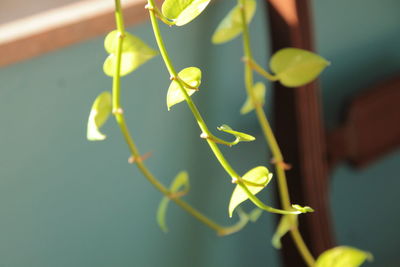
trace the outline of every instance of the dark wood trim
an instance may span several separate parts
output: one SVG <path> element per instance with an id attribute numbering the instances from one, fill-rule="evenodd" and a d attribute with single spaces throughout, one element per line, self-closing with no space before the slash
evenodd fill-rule
<path id="1" fill-rule="evenodd" d="M 12 22 L 0 26 L 0 67 L 25 60 L 57 49 L 83 41 L 108 32 L 115 28 L 114 15 L 114 1 L 92 0 L 87 0 L 71 4 Z M 145 0 L 125 0 L 123 4 L 125 19 L 125 24 L 130 25 L 135 24 L 147 19 L 147 13 L 144 8 L 145 4 Z"/>
<path id="2" fill-rule="evenodd" d="M 358 168 L 364 167 L 388 153 L 400 147 L 400 75 L 379 83 L 356 96 L 348 107 L 343 124 L 328 135 L 328 146 L 329 166 L 331 169 L 341 161 L 348 161 L 354 166 Z"/>
<path id="3" fill-rule="evenodd" d="M 293 166 L 292 170 L 287 172 L 289 188 L 293 203 L 312 206 L 316 213 L 300 216 L 300 229 L 314 256 L 318 256 L 323 251 L 333 246 L 334 240 L 332 233 L 328 192 L 329 185 L 324 128 L 320 102 L 320 94 L 318 83 L 314 82 L 300 88 L 286 88 L 276 83 L 274 94 L 274 119 L 277 138 L 287 162 Z M 309 0 L 267 0 L 268 13 L 273 52 L 285 47 L 295 47 L 310 50 L 314 50 L 311 7 Z M 291 239 L 287 236 L 283 240 L 283 254 L 285 266 L 306 266 L 295 248 Z"/>

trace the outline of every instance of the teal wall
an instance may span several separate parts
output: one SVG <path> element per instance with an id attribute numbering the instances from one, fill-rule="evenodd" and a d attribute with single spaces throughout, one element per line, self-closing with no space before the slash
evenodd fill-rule
<path id="1" fill-rule="evenodd" d="M 163 266 L 185 267 L 250 266 L 278 266 L 278 254 L 270 247 L 270 239 L 274 229 L 274 216 L 267 214 L 263 215 L 258 223 L 250 225 L 240 233 L 221 239 L 172 204 L 168 214 L 169 234 L 162 234 L 155 221 L 155 212 L 161 197 L 127 161 L 129 153 L 114 122 L 110 119 L 104 130 L 108 135 L 107 141 L 92 143 L 85 140 L 86 122 L 92 101 L 101 92 L 111 88 L 111 80 L 102 73 L 101 67 L 106 54 L 101 37 L 0 70 L 0 212 L 0 266 L 14 267 Z M 224 224 L 232 223 L 227 216 L 227 206 L 233 186 L 204 143 L 199 137 L 199 131 L 185 104 L 175 105 L 169 113 L 164 102 L 169 77 L 162 65 L 161 58 L 157 57 L 123 80 L 123 103 L 133 135 L 143 153 L 151 150 L 154 155 L 146 163 L 165 185 L 183 168 L 189 172 L 192 189 L 187 199 L 202 211 Z M 314 6 L 317 25 L 317 42 L 320 52 L 334 63 L 322 76 L 324 102 L 327 124 L 331 127 L 337 123 L 337 112 L 347 96 L 358 90 L 381 74 L 389 73 L 399 68 L 400 58 L 394 47 L 399 41 L 399 18 L 396 12 L 400 7 L 399 1 L 352 1 L 316 1 Z M 232 7 L 233 0 L 216 3 L 194 22 L 183 28 L 162 27 L 173 60 L 178 69 L 190 66 L 199 66 L 203 71 L 202 90 L 193 97 L 211 129 L 225 123 L 237 129 L 245 130 L 258 138 L 255 142 L 223 150 L 239 174 L 266 161 L 266 153 L 254 115 L 240 116 L 238 111 L 245 98 L 242 84 L 241 45 L 239 40 L 222 46 L 211 46 L 209 39 L 220 17 Z M 394 214 L 396 189 L 399 183 L 394 173 L 395 166 L 399 164 L 400 156 L 395 154 L 370 169 L 357 173 L 343 165 L 334 172 L 332 199 L 338 240 L 342 243 L 370 250 L 375 253 L 377 262 L 387 255 L 394 262 L 399 233 L 396 226 L 400 219 Z M 252 26 L 253 47 L 260 62 L 266 62 L 268 47 L 261 8 Z M 149 23 L 129 29 L 151 45 L 155 46 Z M 273 192 L 269 188 L 263 196 L 266 201 L 272 201 Z M 375 263 L 369 266 L 399 266 Z"/>
<path id="2" fill-rule="evenodd" d="M 321 83 L 323 89 L 322 93 L 326 124 L 329 130 L 339 125 L 343 109 L 353 96 L 382 79 L 387 78 L 400 71 L 400 2 L 396 0 L 373 1 L 369 0 L 314 1 L 314 9 L 316 25 L 316 41 L 319 52 L 327 58 L 332 61 L 332 65 L 322 75 Z M 331 198 L 333 215 L 338 244 L 351 245 L 373 252 L 375 258 L 375 262 L 364 266 L 389 267 L 400 266 L 400 258 L 398 254 L 400 243 L 400 217 L 398 213 L 398 190 L 400 183 L 397 169 L 400 164 L 400 153 L 397 151 L 383 158 L 366 169 L 360 170 L 355 170 L 344 164 L 335 169 L 332 176 Z"/>

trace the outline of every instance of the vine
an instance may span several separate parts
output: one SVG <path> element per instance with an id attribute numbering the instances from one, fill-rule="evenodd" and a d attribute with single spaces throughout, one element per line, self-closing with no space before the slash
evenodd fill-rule
<path id="1" fill-rule="evenodd" d="M 96 98 L 89 116 L 87 136 L 89 140 L 103 140 L 107 137 L 99 130 L 112 113 L 131 153 L 129 162 L 134 163 L 148 181 L 164 195 L 157 212 L 157 220 L 162 230 L 167 231 L 165 216 L 169 201 L 173 201 L 190 215 L 213 230 L 219 235 L 228 235 L 241 230 L 250 221 L 255 222 L 264 211 L 283 215 L 272 241 L 273 247 L 280 248 L 280 238 L 289 232 L 306 264 L 311 267 L 339 266 L 356 267 L 372 257 L 369 253 L 350 247 L 341 246 L 328 250 L 315 259 L 307 247 L 299 231 L 297 219 L 299 214 L 313 212 L 311 207 L 291 204 L 285 172 L 289 167 L 282 154 L 263 108 L 266 86 L 260 82 L 254 84 L 253 71 L 271 81 L 278 81 L 288 87 L 298 87 L 314 80 L 330 62 L 311 52 L 293 48 L 286 48 L 279 51 L 271 57 L 270 64 L 271 69 L 275 74 L 270 73 L 257 64 L 252 54 L 248 25 L 251 21 L 256 9 L 256 0 L 238 0 L 236 5 L 221 22 L 212 36 L 212 43 L 222 44 L 242 35 L 245 85 L 247 99 L 240 111 L 243 115 L 254 110 L 267 143 L 271 150 L 277 176 L 282 209 L 271 207 L 260 200 L 256 195 L 266 187 L 272 178 L 272 173 L 264 166 L 256 166 L 243 175 L 239 175 L 225 157 L 219 147 L 220 145 L 233 146 L 241 142 L 250 142 L 254 140 L 254 136 L 234 130 L 227 125 L 219 126 L 218 130 L 231 134 L 235 139 L 231 141 L 222 140 L 211 132 L 191 96 L 198 91 L 201 84 L 202 72 L 198 67 L 189 67 L 177 72 L 169 55 L 158 24 L 158 20 L 170 26 L 183 26 L 197 17 L 208 5 L 211 0 L 164 0 L 160 11 L 153 0 L 148 0 L 146 7 L 148 11 L 153 31 L 159 52 L 151 48 L 137 37 L 125 31 L 123 15 L 120 0 L 115 0 L 115 9 L 116 29 L 108 34 L 105 40 L 105 49 L 109 54 L 103 65 L 104 72 L 113 79 L 111 92 L 107 91 L 102 93 Z M 186 102 L 201 131 L 201 137 L 205 140 L 219 163 L 236 186 L 232 194 L 228 208 L 230 217 L 236 211 L 240 220 L 231 226 L 221 226 L 181 199 L 190 191 L 188 172 L 183 171 L 178 174 L 167 189 L 150 171 L 144 163 L 145 156 L 141 155 L 133 139 L 126 122 L 123 108 L 121 104 L 121 77 L 125 76 L 158 54 L 162 56 L 165 66 L 169 73 L 171 82 L 167 94 L 167 103 L 168 109 L 181 102 Z M 257 207 L 247 214 L 238 205 L 249 199 Z"/>

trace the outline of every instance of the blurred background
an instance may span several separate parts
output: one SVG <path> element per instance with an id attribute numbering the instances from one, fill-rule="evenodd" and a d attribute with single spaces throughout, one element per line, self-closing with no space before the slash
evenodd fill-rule
<path id="1" fill-rule="evenodd" d="M 101 142 L 86 141 L 86 123 L 93 100 L 100 92 L 111 89 L 111 79 L 102 73 L 102 64 L 107 55 L 103 47 L 104 35 L 18 63 L 3 66 L 0 71 L 0 266 L 8 267 L 169 266 L 215 267 L 220 266 L 279 266 L 279 252 L 272 248 L 270 241 L 276 225 L 276 216 L 264 213 L 256 224 L 249 224 L 242 232 L 221 238 L 173 205 L 169 207 L 167 221 L 171 232 L 164 234 L 157 226 L 155 215 L 161 196 L 128 161 L 129 153 L 115 122 L 111 118 L 104 127 L 107 139 Z M 200 132 L 185 103 L 174 106 L 168 113 L 165 101 L 169 78 L 159 56 L 123 79 L 123 104 L 132 134 L 142 153 L 153 152 L 146 162 L 155 175 L 167 186 L 180 170 L 188 170 L 192 189 L 186 199 L 196 207 L 219 222 L 228 225 L 237 220 L 228 218 L 227 207 L 233 185 L 200 137 Z M 389 76 L 400 69 L 400 2 L 396 0 L 313 1 L 316 45 L 318 53 L 333 63 L 321 75 L 322 99 L 326 127 L 331 130 L 339 124 L 342 109 L 349 98 L 383 77 Z M 221 18 L 235 5 L 235 1 L 219 1 L 214 3 L 200 16 L 185 27 L 162 27 L 167 47 L 178 70 L 192 65 L 201 68 L 204 74 L 201 89 L 193 97 L 211 130 L 224 123 L 253 135 L 258 139 L 223 151 L 240 174 L 258 165 L 265 165 L 270 159 L 254 114 L 240 115 L 239 110 L 246 98 L 243 86 L 242 54 L 240 38 L 221 46 L 211 45 L 210 38 Z M 400 244 L 398 196 L 400 155 L 398 151 L 386 156 L 366 169 L 358 171 L 343 163 L 333 171 L 331 201 L 336 238 L 339 244 L 354 246 L 374 253 L 375 261 L 364 266 L 400 266 L 399 248 Z M 252 45 L 256 59 L 265 66 L 269 56 L 269 42 L 263 2 L 259 1 L 259 9 L 251 25 Z M 55 1 L 38 1 L 32 2 L 2 1 L 0 22 L 10 22 L 20 14 L 24 16 L 55 7 Z M 144 21 L 127 29 L 156 48 L 150 24 Z M 264 200 L 275 206 L 275 181 L 260 194 Z M 266 109 L 270 111 L 271 90 L 268 90 Z"/>

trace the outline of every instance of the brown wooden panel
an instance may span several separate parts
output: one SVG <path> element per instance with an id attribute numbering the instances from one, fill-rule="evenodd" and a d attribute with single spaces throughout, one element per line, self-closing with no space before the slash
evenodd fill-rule
<path id="1" fill-rule="evenodd" d="M 365 166 L 389 152 L 393 151 L 400 146 L 400 77 L 398 76 L 380 83 L 364 91 L 353 100 L 347 110 L 344 123 L 340 127 L 328 135 L 328 149 L 330 168 L 332 168 L 341 161 L 348 160 L 353 166 L 360 167 Z"/>
<path id="2" fill-rule="evenodd" d="M 308 205 L 316 209 L 316 213 L 300 216 L 300 230 L 315 257 L 334 244 L 331 225 L 329 202 L 329 184 L 324 131 L 321 110 L 318 83 L 314 83 L 298 88 L 286 88 L 276 83 L 274 94 L 274 116 L 277 138 L 287 162 L 294 167 L 288 173 L 288 181 L 293 203 Z M 285 47 L 295 47 L 309 50 L 313 50 L 312 28 L 310 0 L 267 0 L 268 12 L 271 27 L 270 32 L 273 52 Z M 283 241 L 283 253 L 285 266 L 305 266 L 291 239 L 287 235 Z"/>

